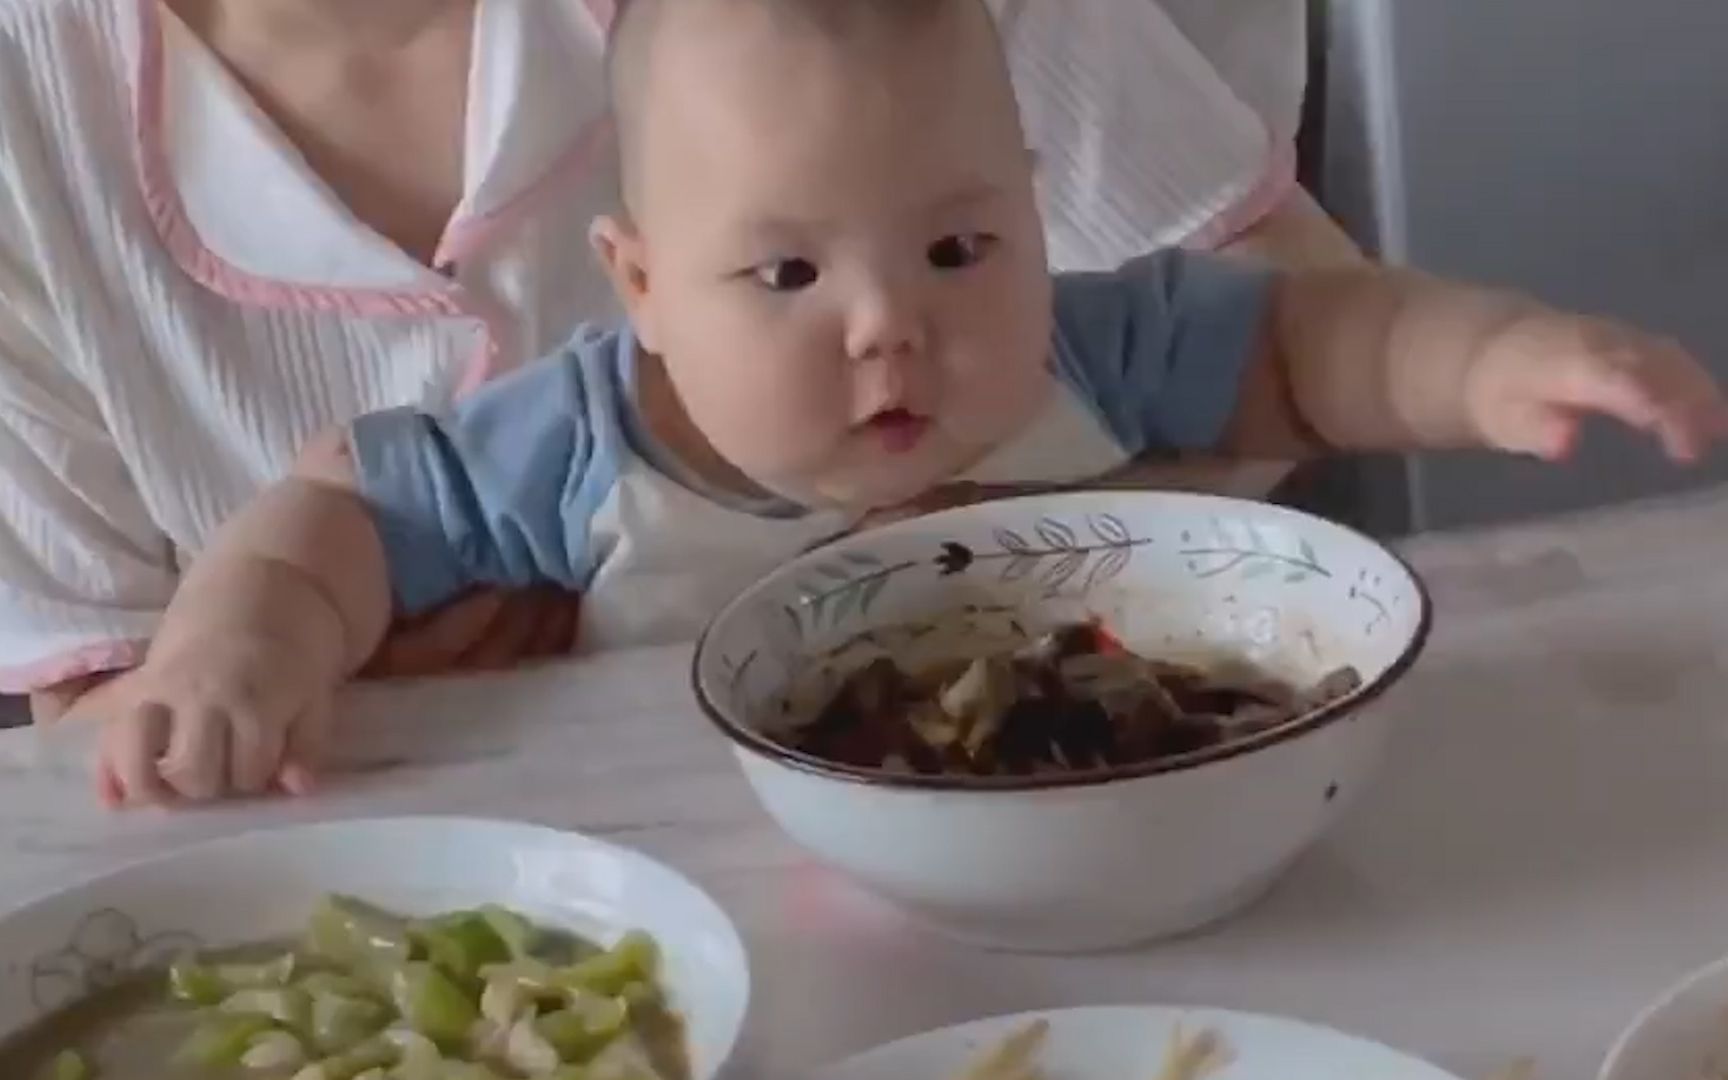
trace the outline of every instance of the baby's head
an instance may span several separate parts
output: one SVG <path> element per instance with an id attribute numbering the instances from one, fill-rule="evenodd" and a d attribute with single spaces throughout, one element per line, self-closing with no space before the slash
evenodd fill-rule
<path id="1" fill-rule="evenodd" d="M 596 223 L 595 239 L 645 349 L 661 358 L 685 413 L 724 461 L 762 487 L 807 502 L 871 507 L 901 501 L 962 471 L 1034 416 L 1047 389 L 1050 289 L 1027 149 L 1000 44 L 982 0 L 636 0 L 623 6 L 611 49 L 612 87 L 624 174 L 625 217 Z"/>

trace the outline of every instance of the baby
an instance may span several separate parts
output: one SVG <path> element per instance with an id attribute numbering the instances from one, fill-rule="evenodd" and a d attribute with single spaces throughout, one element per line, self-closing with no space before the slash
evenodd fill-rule
<path id="1" fill-rule="evenodd" d="M 1561 314 L 1522 298 L 1374 268 L 1277 273 L 1203 255 L 1164 251 L 1105 274 L 1048 275 L 1028 153 L 996 32 L 981 0 L 635 0 L 615 25 L 610 64 L 626 212 L 594 224 L 592 241 L 629 315 L 628 328 L 583 327 L 564 350 L 484 389 L 449 416 L 379 413 L 311 446 L 295 472 L 229 523 L 187 574 L 143 665 L 102 693 L 101 792 L 117 804 L 309 788 L 330 728 L 332 692 L 373 652 L 392 617 L 423 611 L 479 585 L 553 584 L 583 593 L 585 648 L 684 639 L 747 581 L 875 509 L 896 506 L 953 482 L 1080 482 L 1133 462 L 1199 451 L 1275 459 L 1323 451 L 1480 445 L 1560 459 L 1593 413 L 1649 431 L 1676 460 L 1693 460 L 1728 430 L 1728 411 L 1711 380 L 1679 347 L 1612 323 Z"/>

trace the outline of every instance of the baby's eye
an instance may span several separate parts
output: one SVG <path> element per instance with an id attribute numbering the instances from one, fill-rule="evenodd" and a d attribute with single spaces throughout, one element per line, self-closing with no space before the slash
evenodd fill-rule
<path id="1" fill-rule="evenodd" d="M 981 261 L 996 243 L 996 237 L 985 234 L 965 234 L 944 237 L 931 244 L 927 251 L 927 258 L 932 266 L 940 270 L 954 270 L 966 268 Z"/>
<path id="2" fill-rule="evenodd" d="M 808 260 L 800 258 L 792 258 L 771 261 L 755 267 L 752 272 L 760 284 L 772 291 L 779 292 L 792 292 L 804 289 L 815 283 L 819 276 L 818 268 Z"/>

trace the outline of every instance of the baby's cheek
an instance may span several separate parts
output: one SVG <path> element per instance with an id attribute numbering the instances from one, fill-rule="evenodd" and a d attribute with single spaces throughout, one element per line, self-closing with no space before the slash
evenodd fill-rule
<path id="1" fill-rule="evenodd" d="M 775 465 L 804 457 L 827 446 L 836 436 L 836 429 L 843 426 L 844 389 L 835 379 L 816 378 L 816 372 L 766 363 L 735 368 L 725 377 L 707 381 L 705 409 L 693 409 L 714 441 L 735 447 L 755 463 Z"/>
<path id="2" fill-rule="evenodd" d="M 982 353 L 967 358 L 953 369 L 949 396 L 960 427 L 980 439 L 993 442 L 1006 437 L 1030 422 L 1047 398 L 1053 384 L 1044 361 L 1022 349 L 1005 344 L 992 354 Z"/>

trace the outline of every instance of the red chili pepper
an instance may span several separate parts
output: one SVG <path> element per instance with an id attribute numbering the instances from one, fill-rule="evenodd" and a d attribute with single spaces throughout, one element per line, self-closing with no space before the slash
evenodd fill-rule
<path id="1" fill-rule="evenodd" d="M 1092 628 L 1096 646 L 1096 652 L 1101 655 L 1122 655 L 1128 652 L 1124 644 L 1109 630 L 1105 627 L 1100 619 L 1093 619 Z"/>

